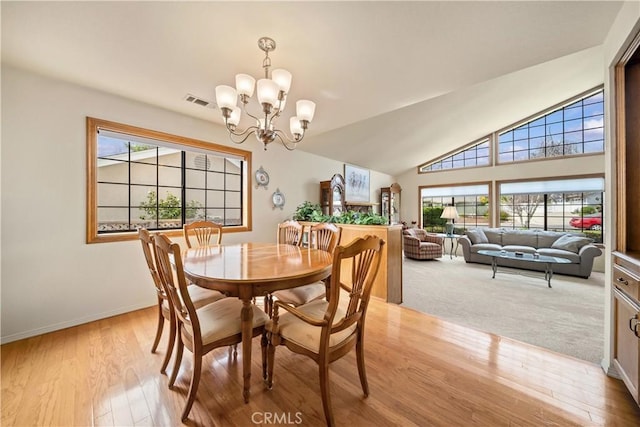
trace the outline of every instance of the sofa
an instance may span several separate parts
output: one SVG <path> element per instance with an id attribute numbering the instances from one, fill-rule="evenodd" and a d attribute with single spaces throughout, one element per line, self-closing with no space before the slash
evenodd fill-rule
<path id="1" fill-rule="evenodd" d="M 492 257 L 485 255 L 478 254 L 478 250 L 503 250 L 514 252 L 532 253 L 537 252 L 542 255 L 564 258 L 568 259 L 572 262 L 568 264 L 555 264 L 552 272 L 562 274 L 588 278 L 592 271 L 594 258 L 601 255 L 603 251 L 593 244 L 593 240 L 578 234 L 537 230 L 517 230 L 497 228 L 477 228 L 465 231 L 465 234 L 458 239 L 458 244 L 462 247 L 464 258 L 467 263 L 475 263 L 492 264 Z M 544 263 L 529 262 L 522 260 L 512 260 L 504 258 L 497 258 L 497 264 L 502 266 L 541 271 L 545 271 Z"/>
<path id="2" fill-rule="evenodd" d="M 428 260 L 442 257 L 443 253 L 443 249 L 444 239 L 436 235 L 428 233 L 423 229 L 415 228 L 408 228 L 403 230 L 403 249 L 405 257 L 420 260 Z"/>

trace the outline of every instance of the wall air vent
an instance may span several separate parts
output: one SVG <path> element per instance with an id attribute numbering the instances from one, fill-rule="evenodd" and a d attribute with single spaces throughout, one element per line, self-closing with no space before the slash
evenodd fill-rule
<path id="1" fill-rule="evenodd" d="M 194 165 L 196 169 L 201 170 L 210 170 L 211 166 L 211 162 L 209 158 L 205 155 L 203 154 L 198 154 L 194 159 Z"/>
<path id="2" fill-rule="evenodd" d="M 214 109 L 216 108 L 216 104 L 213 102 L 211 102 L 202 98 L 191 94 L 187 94 L 184 98 L 185 101 L 198 105 L 209 108 Z"/>

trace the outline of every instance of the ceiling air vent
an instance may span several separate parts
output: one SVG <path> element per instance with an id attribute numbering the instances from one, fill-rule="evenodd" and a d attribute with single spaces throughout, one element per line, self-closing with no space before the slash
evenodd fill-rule
<path id="1" fill-rule="evenodd" d="M 214 109 L 216 107 L 215 103 L 208 101 L 204 99 L 191 94 L 187 94 L 184 99 L 185 101 L 198 105 L 205 107 Z"/>

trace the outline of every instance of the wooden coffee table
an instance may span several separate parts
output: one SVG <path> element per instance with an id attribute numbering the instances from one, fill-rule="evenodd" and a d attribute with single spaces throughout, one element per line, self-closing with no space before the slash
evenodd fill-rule
<path id="1" fill-rule="evenodd" d="M 478 250 L 478 254 L 490 256 L 492 259 L 492 266 L 493 274 L 492 278 L 494 278 L 497 271 L 497 260 L 500 258 L 518 261 L 523 261 L 541 263 L 545 265 L 545 279 L 548 283 L 548 287 L 551 288 L 550 282 L 553 275 L 553 271 L 552 266 L 555 264 L 567 264 L 572 262 L 568 259 L 543 255 L 539 255 L 535 258 L 533 254 L 527 253 L 519 253 L 507 251 L 487 250 Z"/>

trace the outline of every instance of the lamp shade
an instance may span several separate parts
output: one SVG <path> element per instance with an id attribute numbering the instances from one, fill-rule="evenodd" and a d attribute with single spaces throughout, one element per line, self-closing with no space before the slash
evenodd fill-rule
<path id="1" fill-rule="evenodd" d="M 443 211 L 440 217 L 440 218 L 449 219 L 458 219 L 459 215 L 455 207 L 456 206 L 446 206 Z"/>
<path id="2" fill-rule="evenodd" d="M 216 100 L 217 104 L 220 109 L 225 108 L 232 109 L 236 106 L 237 102 L 237 94 L 236 89 L 230 86 L 224 85 L 220 85 L 215 88 L 216 96 Z"/>
<path id="3" fill-rule="evenodd" d="M 291 73 L 286 70 L 282 69 L 276 69 L 272 71 L 272 80 L 278 84 L 280 91 L 285 92 L 283 93 L 288 93 L 292 81 L 292 77 Z"/>
<path id="4" fill-rule="evenodd" d="M 305 133 L 304 132 L 300 123 L 300 122 L 297 117 L 291 117 L 290 120 L 290 130 L 292 135 L 302 135 Z"/>
<path id="5" fill-rule="evenodd" d="M 276 105 L 278 98 L 279 87 L 277 83 L 270 79 L 260 79 L 257 83 L 257 93 L 258 99 L 261 104 L 268 104 L 272 106 Z"/>
<path id="6" fill-rule="evenodd" d="M 228 123 L 233 126 L 237 126 L 239 123 L 241 116 L 241 111 L 240 107 L 237 106 L 232 109 L 229 119 L 228 117 Z"/>
<path id="7" fill-rule="evenodd" d="M 253 96 L 255 84 L 255 80 L 252 76 L 245 74 L 236 74 L 236 88 L 238 95 L 245 95 L 249 97 Z"/>
<path id="8" fill-rule="evenodd" d="M 308 122 L 312 121 L 315 111 L 316 106 L 314 102 L 307 100 L 299 100 L 296 104 L 297 117 L 300 121 L 305 120 Z"/>

